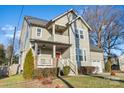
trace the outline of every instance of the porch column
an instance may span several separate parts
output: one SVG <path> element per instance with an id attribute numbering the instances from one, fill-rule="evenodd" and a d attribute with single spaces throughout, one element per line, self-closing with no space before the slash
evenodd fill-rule
<path id="1" fill-rule="evenodd" d="M 56 56 L 56 45 L 53 45 L 53 57 L 55 60 Z"/>
<path id="2" fill-rule="evenodd" d="M 35 56 L 37 56 L 38 45 L 35 41 Z"/>
<path id="3" fill-rule="evenodd" d="M 55 23 L 53 23 L 52 27 L 52 31 L 53 41 L 55 41 Z"/>
<path id="4" fill-rule="evenodd" d="M 35 56 L 34 60 L 35 58 L 34 63 L 34 67 L 36 70 L 37 66 L 37 58 L 38 60 L 37 55 L 38 45 L 35 41 Z"/>

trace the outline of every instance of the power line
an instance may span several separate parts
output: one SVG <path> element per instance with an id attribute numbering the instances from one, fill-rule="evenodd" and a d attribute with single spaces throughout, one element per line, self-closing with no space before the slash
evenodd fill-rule
<path id="1" fill-rule="evenodd" d="M 12 51 L 12 53 L 10 65 L 12 64 L 13 60 L 14 48 L 15 42 L 16 30 L 18 30 L 19 25 L 23 11 L 24 7 L 23 5 L 19 16 L 19 18 L 17 23 L 17 27 L 15 26 L 13 37 L 13 41 L 12 46 L 13 46 Z"/>
<path id="2" fill-rule="evenodd" d="M 24 7 L 23 5 L 19 16 L 19 17 L 17 25 L 17 29 L 18 28 L 21 18 L 24 8 Z"/>

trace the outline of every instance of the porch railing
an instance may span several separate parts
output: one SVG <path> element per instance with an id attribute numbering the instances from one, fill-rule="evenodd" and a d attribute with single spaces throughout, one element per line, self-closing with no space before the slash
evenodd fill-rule
<path id="1" fill-rule="evenodd" d="M 60 59 L 59 61 L 59 65 L 60 69 L 63 69 L 64 66 L 70 66 L 70 68 L 76 75 L 76 65 L 71 61 L 73 60 L 67 59 Z"/>

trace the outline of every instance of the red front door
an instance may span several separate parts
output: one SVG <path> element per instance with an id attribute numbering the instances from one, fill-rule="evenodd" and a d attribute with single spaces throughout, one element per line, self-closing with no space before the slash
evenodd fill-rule
<path id="1" fill-rule="evenodd" d="M 56 58 L 59 59 L 60 59 L 61 55 L 61 53 L 59 52 L 56 53 Z"/>

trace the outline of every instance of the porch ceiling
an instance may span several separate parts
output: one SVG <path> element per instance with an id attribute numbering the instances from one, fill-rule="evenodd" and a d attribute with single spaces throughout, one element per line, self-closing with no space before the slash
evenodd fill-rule
<path id="1" fill-rule="evenodd" d="M 39 44 L 42 43 L 47 44 L 58 45 L 71 46 L 71 44 L 62 43 L 49 41 L 42 40 L 36 39 L 30 39 L 30 42 L 35 43 L 35 42 Z"/>
<path id="2" fill-rule="evenodd" d="M 55 31 L 60 32 L 64 32 L 67 28 L 67 27 L 55 24 Z M 48 29 L 48 30 L 52 31 L 52 27 L 51 25 Z"/>
<path id="3" fill-rule="evenodd" d="M 72 45 L 70 44 L 65 44 L 53 42 L 44 41 L 38 40 L 34 40 L 36 41 L 30 41 L 33 43 L 37 42 L 35 43 L 39 44 L 37 45 L 43 48 L 50 49 L 54 48 L 53 47 L 53 45 L 56 45 L 56 50 L 64 50 L 70 47 Z"/>

